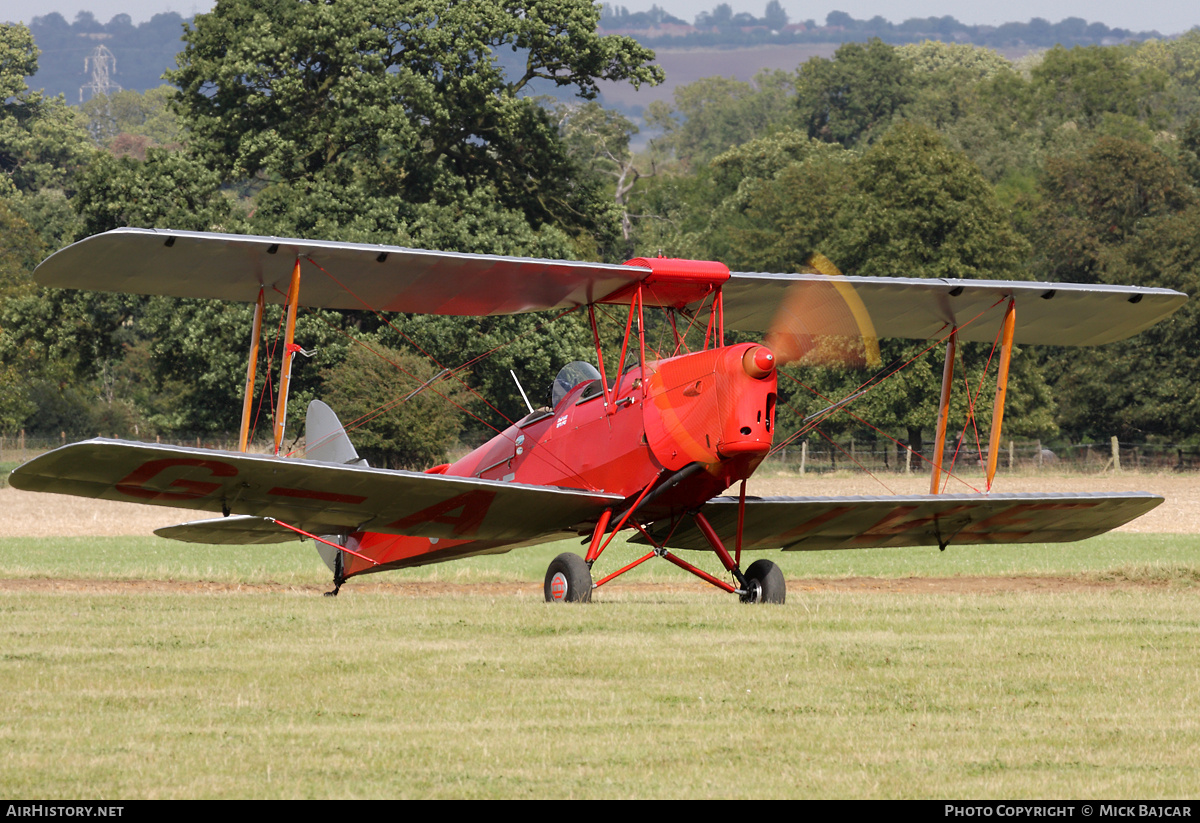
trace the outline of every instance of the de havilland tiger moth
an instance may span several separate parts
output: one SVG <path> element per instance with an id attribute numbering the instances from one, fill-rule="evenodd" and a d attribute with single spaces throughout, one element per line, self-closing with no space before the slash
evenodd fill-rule
<path id="1" fill-rule="evenodd" d="M 89 237 L 55 253 L 38 267 L 35 281 L 44 286 L 253 303 L 255 307 L 238 452 L 97 438 L 57 448 L 13 470 L 9 483 L 18 489 L 198 510 L 217 516 L 157 530 L 157 535 L 187 542 L 246 545 L 313 539 L 333 575 L 333 593 L 354 577 L 576 537 L 587 551 L 561 554 L 548 566 L 544 587 L 547 601 L 588 601 L 595 589 L 652 557 L 662 558 L 747 602 L 785 602 L 785 581 L 778 565 L 763 557 L 743 568 L 743 552 L 1076 541 L 1119 527 L 1163 502 L 1150 493 L 992 494 L 1013 345 L 1092 346 L 1128 338 L 1171 315 L 1188 297 L 1168 289 L 1056 283 L 863 277 L 816 271 L 788 274 L 737 273 L 716 262 L 642 257 L 620 265 L 427 251 L 390 246 L 194 232 L 127 228 Z M 316 400 L 307 409 L 304 459 L 282 456 L 297 307 L 474 316 L 577 310 L 587 312 L 596 360 L 562 365 L 548 407 L 534 409 L 461 459 L 420 472 L 374 468 L 360 458 L 333 410 Z M 879 338 L 921 339 L 946 350 L 928 494 L 869 497 L 751 497 L 745 486 L 775 442 L 779 368 L 789 363 L 876 362 Z M 956 346 L 969 341 L 995 344 L 999 371 L 986 457 L 987 493 L 944 494 L 944 451 Z M 271 455 L 249 452 L 251 406 L 265 304 L 287 306 Z M 648 547 L 643 557 L 594 581 L 595 565 L 619 532 Z M 623 315 L 622 351 L 606 365 L 596 310 Z M 655 309 L 667 311 L 675 339 L 658 353 L 646 337 L 646 315 Z M 713 552 L 726 573 L 713 576 L 685 558 L 689 552 Z M 704 328 L 703 344 L 687 349 L 674 321 Z M 726 343 L 732 331 L 768 332 L 762 342 Z"/>

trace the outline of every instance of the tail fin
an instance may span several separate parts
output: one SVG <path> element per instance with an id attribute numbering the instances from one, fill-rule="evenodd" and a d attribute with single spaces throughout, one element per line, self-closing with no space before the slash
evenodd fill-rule
<path id="1" fill-rule="evenodd" d="M 306 419 L 306 458 L 315 461 L 348 465 L 368 466 L 367 460 L 359 457 L 344 428 L 331 408 L 320 400 L 312 400 L 308 407 Z"/>
<path id="2" fill-rule="evenodd" d="M 346 432 L 333 410 L 320 400 L 314 400 L 309 403 L 306 418 L 306 459 L 322 462 L 367 466 L 367 460 L 359 457 Z M 314 541 L 318 554 L 335 576 L 335 584 L 339 584 L 342 573 L 341 552 L 325 543 Z M 325 539 L 339 543 L 345 539 L 345 535 L 322 535 Z"/>

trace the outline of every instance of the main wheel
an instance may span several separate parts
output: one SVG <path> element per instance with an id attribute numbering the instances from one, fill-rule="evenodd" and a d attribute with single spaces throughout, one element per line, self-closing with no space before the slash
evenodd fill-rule
<path id="1" fill-rule="evenodd" d="M 754 562 L 744 573 L 750 592 L 742 598 L 743 602 L 756 603 L 754 602 L 785 604 L 786 586 L 783 574 L 777 565 L 767 559 L 761 559 Z"/>
<path id="2" fill-rule="evenodd" d="M 593 585 L 590 570 L 583 558 L 573 553 L 565 553 L 560 555 L 549 565 L 544 584 L 544 594 L 546 602 L 590 602 Z"/>

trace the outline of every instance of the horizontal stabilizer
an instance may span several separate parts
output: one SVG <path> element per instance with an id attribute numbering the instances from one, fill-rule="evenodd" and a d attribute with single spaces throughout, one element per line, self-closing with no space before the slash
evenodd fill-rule
<path id="1" fill-rule="evenodd" d="M 1142 492 L 1081 494 L 938 495 L 867 497 L 779 497 L 747 499 L 742 549 L 822 550 L 897 547 L 1052 542 L 1067 542 L 1085 539 L 1114 529 L 1157 507 L 1164 498 Z M 702 511 L 720 537 L 732 546 L 737 527 L 738 499 L 721 497 L 707 502 Z M 666 545 L 682 549 L 709 549 L 709 544 L 690 518 L 671 535 Z M 667 537 L 671 524 L 660 521 L 649 532 L 657 541 Z M 640 536 L 634 542 L 647 542 Z"/>
<path id="2" fill-rule="evenodd" d="M 235 516 L 188 522 L 155 530 L 155 536 L 186 542 L 215 545 L 251 545 L 301 541 L 301 535 L 280 526 L 266 517 Z"/>
<path id="3" fill-rule="evenodd" d="M 623 499 L 617 495 L 452 476 L 347 466 L 259 455 L 103 439 L 95 439 L 55 449 L 13 470 L 9 484 L 18 489 L 276 519 L 318 535 L 363 531 L 440 538 L 521 542 L 558 532 L 570 532 L 595 522 L 600 512 Z"/>

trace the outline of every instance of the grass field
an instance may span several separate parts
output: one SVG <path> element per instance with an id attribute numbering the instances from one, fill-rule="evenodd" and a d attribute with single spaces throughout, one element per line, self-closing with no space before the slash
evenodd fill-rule
<path id="1" fill-rule="evenodd" d="M 244 549 L 185 547 L 144 537 L 0 540 L 1 674 L 6 696 L 0 711 L 0 793 L 11 798 L 372 797 L 1194 797 L 1200 790 L 1195 764 L 1200 750 L 1200 561 L 1190 536 L 1118 534 L 1067 546 L 777 554 L 789 579 L 789 602 L 784 607 L 746 607 L 658 562 L 580 608 L 541 603 L 541 575 L 562 544 L 350 582 L 336 600 L 319 596 L 329 577 L 309 546 Z M 932 593 L 882 594 L 839 586 L 849 576 L 954 580 L 1025 576 L 1055 584 L 1047 590 L 937 586 Z"/>
<path id="2" fill-rule="evenodd" d="M 1056 576 L 1113 574 L 1132 579 L 1188 579 L 1190 566 L 1200 569 L 1200 540 L 1184 535 L 1114 533 L 1080 543 L 971 547 L 892 549 L 816 552 L 777 552 L 763 554 L 779 564 L 788 578 L 831 577 L 924 577 L 1018 575 Z M 210 546 L 178 543 L 153 537 L 53 537 L 0 539 L 0 578 L 77 578 L 91 580 L 164 580 L 330 587 L 330 572 L 319 560 L 310 542 L 251 547 Z M 431 580 L 451 583 L 522 582 L 539 589 L 548 563 L 562 551 L 583 552 L 578 541 L 565 541 L 512 552 L 357 578 L 347 584 L 345 591 L 378 583 Z M 708 592 L 708 587 L 667 563 L 650 561 L 621 578 L 620 582 L 675 583 Z M 646 552 L 645 546 L 628 546 L 618 538 L 595 567 L 597 579 Z M 722 574 L 712 555 L 695 553 L 687 557 L 713 574 Z"/>

